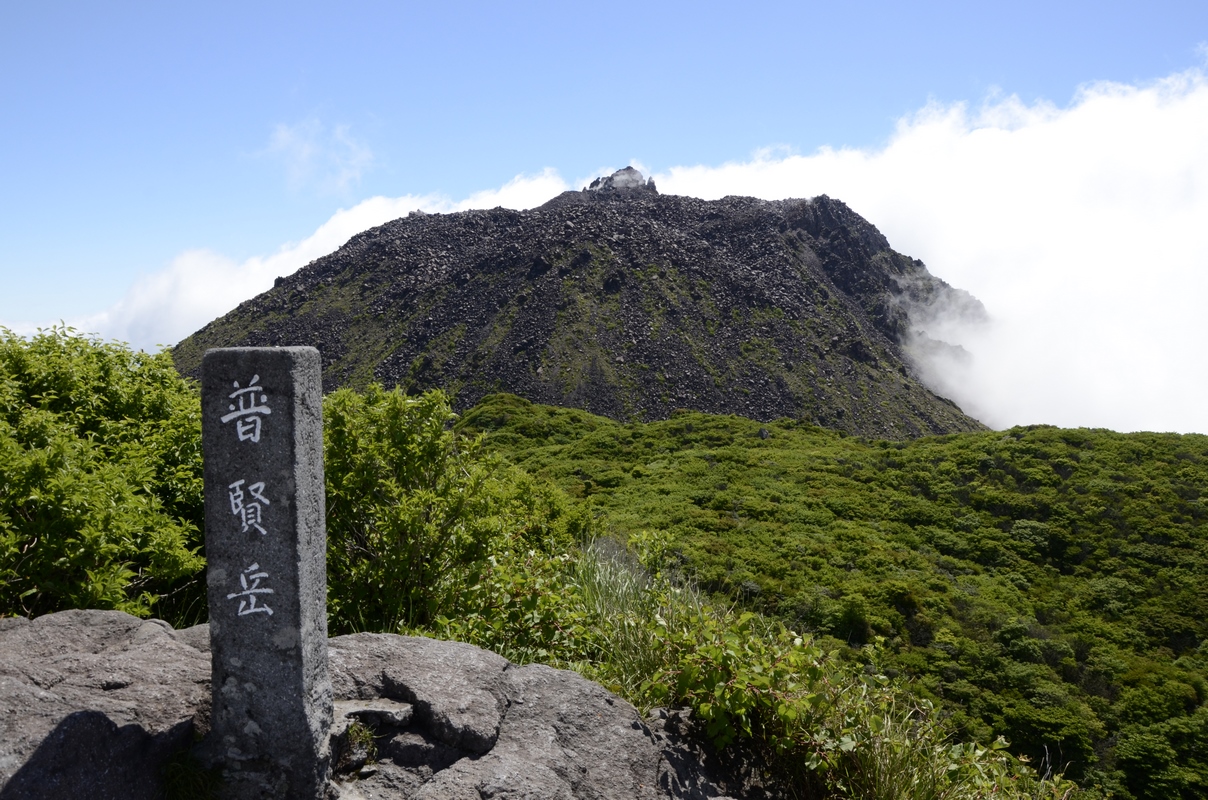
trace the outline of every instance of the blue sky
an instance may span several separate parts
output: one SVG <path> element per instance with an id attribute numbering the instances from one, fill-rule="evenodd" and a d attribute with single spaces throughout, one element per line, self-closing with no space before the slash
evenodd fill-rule
<path id="1" fill-rule="evenodd" d="M 914 175 L 892 154 L 947 129 L 975 173 L 1046 142 L 1024 164 L 1052 159 L 1029 190 L 1060 195 L 1046 180 L 1103 188 L 1078 216 L 1094 229 L 1096 204 L 1142 182 L 1160 197 L 1183 197 L 1175 215 L 1206 210 L 1203 166 L 1208 119 L 1200 115 L 1208 26 L 1206 3 L 730 3 L 426 3 L 90 4 L 0 3 L 0 322 L 20 330 L 62 319 L 145 345 L 178 339 L 243 298 L 216 300 L 183 330 L 116 318 L 113 308 L 143 308 L 162 292 L 199 293 L 179 276 L 213 274 L 215 282 L 239 282 L 249 269 L 288 271 L 408 206 L 450 210 L 483 203 L 523 206 L 633 161 L 679 193 L 840 196 L 885 231 L 897 249 L 925 258 L 937 274 L 974 291 L 1004 319 L 1018 319 L 1027 302 L 968 265 L 979 258 L 939 216 L 953 216 L 942 197 L 912 200 L 909 190 L 954 162 L 933 146 L 912 163 L 936 165 Z M 999 425 L 1023 421 L 1208 430 L 1208 418 L 1193 410 L 1165 419 L 1117 411 L 1077 416 L 1085 398 L 1045 401 L 982 414 Z M 1095 141 L 1108 127 L 1129 157 L 1061 177 L 1078 130 Z M 1190 232 L 1181 250 L 1169 255 L 1190 275 L 1208 249 Z M 1063 250 L 1050 239 L 1034 244 L 1033 270 L 1049 269 Z M 1003 151 L 986 144 L 988 130 L 1014 142 Z M 1173 124 L 1188 134 L 1176 143 L 1163 140 Z M 879 175 L 898 192 L 872 191 Z M 1108 116 L 1092 123 L 1095 97 Z M 247 297 L 264 288 L 247 278 Z"/>

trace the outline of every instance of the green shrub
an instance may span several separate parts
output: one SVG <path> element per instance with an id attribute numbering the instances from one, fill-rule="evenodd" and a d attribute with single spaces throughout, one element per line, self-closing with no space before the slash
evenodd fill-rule
<path id="1" fill-rule="evenodd" d="M 179 620 L 205 619 L 202 581 L 200 408 L 195 388 L 177 374 L 168 354 L 151 355 L 79 335 L 68 327 L 46 330 L 27 340 L 0 327 L 0 614 L 36 615 L 77 607 L 118 609 L 144 617 L 154 612 Z"/>
<path id="2" fill-rule="evenodd" d="M 496 459 L 482 456 L 478 441 L 456 435 L 450 426 L 455 418 L 445 394 L 435 390 L 414 398 L 373 384 L 363 394 L 343 389 L 324 398 L 328 544 L 329 624 L 333 632 L 406 630 L 426 627 L 439 616 L 454 614 L 495 553 L 514 547 L 547 551 L 573 540 L 587 524 L 583 515 L 569 508 L 560 493 Z"/>

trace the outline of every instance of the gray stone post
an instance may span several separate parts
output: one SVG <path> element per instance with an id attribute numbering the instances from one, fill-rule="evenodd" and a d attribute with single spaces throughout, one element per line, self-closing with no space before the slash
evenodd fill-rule
<path id="1" fill-rule="evenodd" d="M 203 749 L 206 761 L 222 768 L 226 798 L 320 798 L 326 796 L 332 703 L 327 654 L 325 490 L 323 472 L 320 357 L 313 347 L 215 349 L 205 353 L 202 371 L 202 393 L 207 573 L 212 662 L 212 730 Z"/>

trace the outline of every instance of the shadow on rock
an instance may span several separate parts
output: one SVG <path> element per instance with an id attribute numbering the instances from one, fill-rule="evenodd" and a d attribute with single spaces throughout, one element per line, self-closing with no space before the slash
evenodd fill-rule
<path id="1" fill-rule="evenodd" d="M 78 711 L 65 717 L 0 790 L 0 800 L 61 800 L 65 798 L 88 798 L 92 800 L 156 800 L 162 796 L 163 786 L 160 770 L 163 763 L 191 741 L 192 722 L 184 722 L 158 735 L 152 735 L 136 724 L 118 726 L 103 713 L 96 711 Z"/>

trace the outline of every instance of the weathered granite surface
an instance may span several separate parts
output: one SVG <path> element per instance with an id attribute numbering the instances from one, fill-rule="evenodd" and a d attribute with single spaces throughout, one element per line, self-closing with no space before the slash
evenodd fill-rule
<path id="1" fill-rule="evenodd" d="M 330 670 L 337 722 L 333 731 L 334 792 L 345 798 L 474 798 L 575 798 L 719 798 L 723 794 L 713 774 L 675 732 L 675 715 L 644 721 L 630 704 L 576 674 L 539 665 L 516 666 L 495 654 L 465 644 L 382 634 L 358 634 L 329 640 Z M 144 621 L 115 611 L 66 611 L 35 619 L 0 619 L 0 798 L 154 798 L 162 796 L 163 765 L 209 730 L 209 636 L 205 625 L 177 632 L 161 621 Z M 345 732 L 353 720 L 374 733 L 375 760 Z"/>

